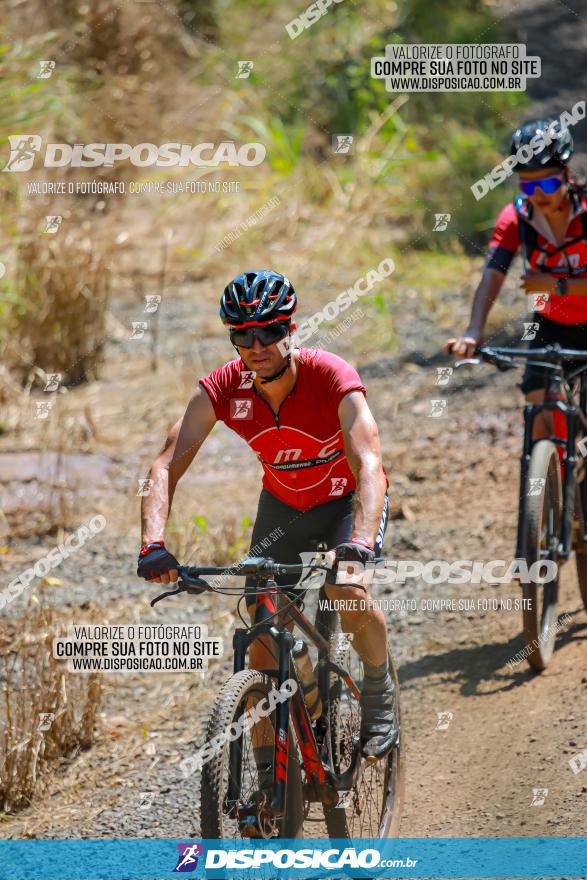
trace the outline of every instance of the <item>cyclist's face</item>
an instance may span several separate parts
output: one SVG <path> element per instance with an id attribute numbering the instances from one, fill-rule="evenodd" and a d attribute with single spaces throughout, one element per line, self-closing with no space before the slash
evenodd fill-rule
<path id="1" fill-rule="evenodd" d="M 545 215 L 553 214 L 561 208 L 563 200 L 567 198 L 568 188 L 564 181 L 564 173 L 562 169 L 552 168 L 546 168 L 539 171 L 520 171 L 519 176 L 520 182 L 525 181 L 529 181 L 538 182 L 542 179 L 557 177 L 563 182 L 559 189 L 550 194 L 537 187 L 532 195 L 527 196 L 528 200 Z"/>
<path id="2" fill-rule="evenodd" d="M 268 345 L 263 345 L 256 336 L 251 347 L 238 346 L 238 351 L 243 361 L 249 370 L 253 371 L 263 378 L 271 376 L 278 372 L 284 366 L 287 355 L 284 356 L 280 347 L 280 343 L 275 343 Z"/>

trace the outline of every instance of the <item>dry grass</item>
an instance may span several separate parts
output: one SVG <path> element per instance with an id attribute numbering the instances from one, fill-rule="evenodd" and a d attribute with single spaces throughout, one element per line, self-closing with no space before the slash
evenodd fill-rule
<path id="1" fill-rule="evenodd" d="M 101 681 L 99 675 L 77 676 L 68 674 L 61 663 L 52 658 L 52 640 L 57 631 L 51 610 L 37 610 L 27 618 L 4 630 L 0 647 L 0 673 L 2 685 L 0 712 L 0 809 L 11 812 L 28 806 L 42 785 L 48 770 L 55 767 L 61 759 L 73 757 L 81 749 L 90 748 L 94 737 L 94 724 L 101 702 Z"/>
<path id="2" fill-rule="evenodd" d="M 23 240 L 19 249 L 19 278 L 16 286 L 20 302 L 17 318 L 18 358 L 25 378 L 33 364 L 48 373 L 61 373 L 63 384 L 75 384 L 97 376 L 105 341 L 105 315 L 110 291 L 110 271 L 105 256 L 96 248 L 91 240 L 68 234 L 62 237 L 58 234 L 55 238 L 33 237 Z"/>

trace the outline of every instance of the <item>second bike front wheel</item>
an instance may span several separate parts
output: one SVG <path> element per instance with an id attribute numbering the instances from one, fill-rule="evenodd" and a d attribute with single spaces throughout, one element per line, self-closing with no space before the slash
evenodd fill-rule
<path id="1" fill-rule="evenodd" d="M 261 820 L 256 828 L 244 830 L 242 813 L 244 807 L 262 803 L 271 796 L 275 762 L 274 752 L 276 709 L 254 722 L 250 727 L 240 724 L 242 731 L 239 739 L 227 737 L 232 725 L 238 725 L 245 712 L 250 712 L 270 695 L 275 688 L 271 678 L 261 672 L 249 669 L 234 674 L 222 688 L 215 702 L 208 724 L 206 742 L 225 740 L 203 764 L 201 786 L 201 832 L 204 839 L 233 839 L 245 836 L 297 838 L 302 834 L 304 807 L 301 773 L 293 732 L 290 728 L 286 790 L 286 809 L 283 818 L 271 819 L 261 807 L 258 811 Z"/>
<path id="2" fill-rule="evenodd" d="M 562 513 L 562 496 L 559 458 L 556 445 L 551 440 L 540 440 L 533 446 L 526 487 L 526 506 L 521 538 L 523 551 L 528 568 L 535 563 L 549 561 L 556 563 Z M 539 671 L 544 670 L 550 661 L 554 648 L 556 637 L 558 589 L 558 570 L 553 574 L 547 574 L 522 585 L 524 602 L 523 619 L 523 629 L 526 659 L 531 667 Z"/>

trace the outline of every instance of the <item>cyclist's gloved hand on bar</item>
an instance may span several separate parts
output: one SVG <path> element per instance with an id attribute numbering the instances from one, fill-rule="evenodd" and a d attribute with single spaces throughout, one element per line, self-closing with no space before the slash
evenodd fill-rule
<path id="1" fill-rule="evenodd" d="M 176 558 L 166 550 L 163 540 L 146 544 L 140 549 L 138 560 L 137 575 L 147 580 L 166 584 L 177 581 L 179 564 Z"/>
<path id="2" fill-rule="evenodd" d="M 339 544 L 334 550 L 335 560 L 334 566 L 328 573 L 326 579 L 327 583 L 335 584 L 337 580 L 337 570 L 339 562 L 358 562 L 364 567 L 367 563 L 372 562 L 375 558 L 374 550 L 366 541 L 351 541 Z"/>

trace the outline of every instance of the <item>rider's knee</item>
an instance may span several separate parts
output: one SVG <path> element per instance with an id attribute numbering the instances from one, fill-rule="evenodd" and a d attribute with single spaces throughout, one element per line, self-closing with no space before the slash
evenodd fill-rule
<path id="1" fill-rule="evenodd" d="M 347 585 L 331 584 L 325 583 L 325 589 L 326 595 L 329 600 L 334 601 L 341 600 L 348 604 L 349 608 L 353 607 L 350 603 L 355 603 L 358 609 L 361 607 L 361 601 L 363 602 L 370 597 L 367 590 L 362 587 L 355 585 Z"/>

